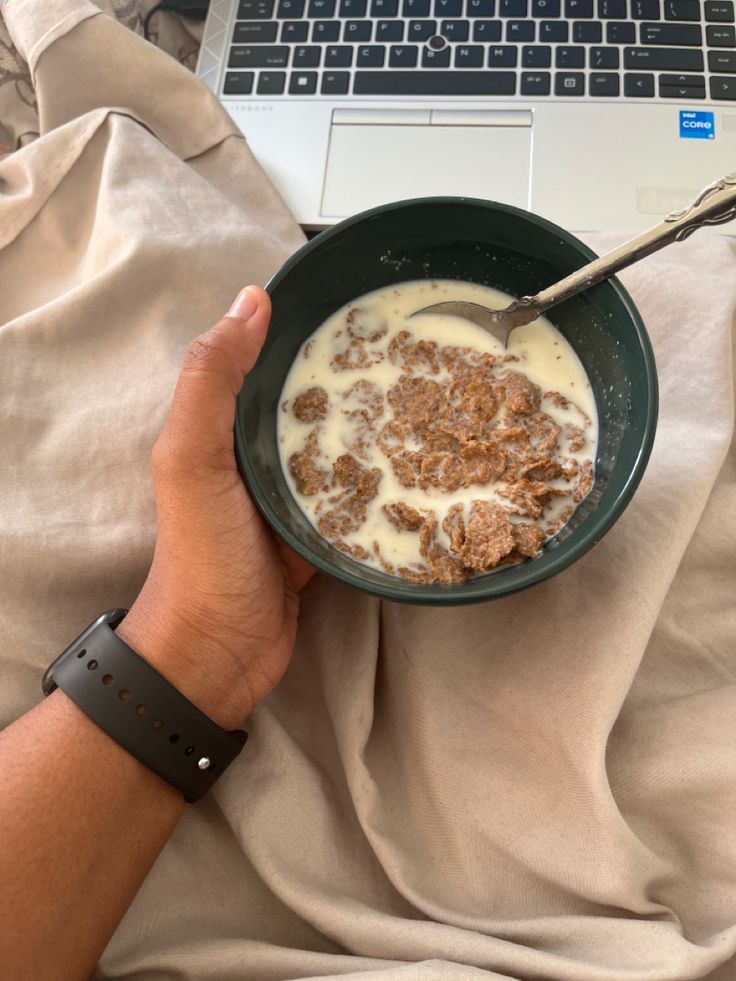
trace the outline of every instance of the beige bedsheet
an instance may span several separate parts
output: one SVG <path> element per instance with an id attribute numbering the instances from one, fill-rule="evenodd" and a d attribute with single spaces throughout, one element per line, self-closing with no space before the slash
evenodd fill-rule
<path id="1" fill-rule="evenodd" d="M 26 144 L 39 136 L 38 107 L 28 65 L 14 45 L 2 17 L 0 17 L 0 155 Z M 149 24 L 149 34 L 151 42 L 191 69 L 195 69 L 203 23 L 182 17 L 170 11 L 161 11 L 153 14 Z M 118 19 L 121 23 L 142 36 L 144 16 L 153 8 L 158 0 L 96 0 L 96 6 Z M 155 91 L 155 76 L 148 76 L 149 85 Z M 70 60 L 67 70 L 71 75 L 74 71 L 74 64 Z"/>
<path id="2" fill-rule="evenodd" d="M 732 324 L 736 291 L 736 261 L 727 241 L 701 235 L 624 274 L 653 338 L 662 382 L 661 420 L 650 467 L 633 504 L 605 540 L 569 571 L 525 593 L 475 608 L 431 610 L 385 604 L 319 577 L 307 590 L 295 658 L 281 687 L 251 716 L 249 745 L 210 798 L 190 808 L 106 951 L 95 977 L 161 981 L 259 981 L 360 974 L 382 979 L 522 979 L 526 981 L 669 981 L 736 978 L 736 457 L 729 450 L 733 420 Z M 218 317 L 241 285 L 264 281 L 303 238 L 220 106 L 186 70 L 83 0 L 11 0 L 2 8 L 8 29 L 29 63 L 38 96 L 41 137 L 0 161 L 0 721 L 7 724 L 40 698 L 40 678 L 48 661 L 103 608 L 132 604 L 150 560 L 155 532 L 148 463 L 187 341 Z M 597 250 L 608 248 L 618 236 L 586 236 Z"/>

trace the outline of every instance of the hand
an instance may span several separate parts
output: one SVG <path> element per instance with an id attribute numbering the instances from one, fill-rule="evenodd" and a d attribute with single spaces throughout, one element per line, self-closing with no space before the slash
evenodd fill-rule
<path id="1" fill-rule="evenodd" d="M 265 340 L 271 309 L 269 296 L 258 287 L 248 287 L 238 296 L 229 313 L 213 328 L 196 339 L 188 348 L 165 426 L 154 448 L 152 457 L 158 528 L 153 564 L 141 593 L 117 633 L 203 711 L 225 728 L 238 727 L 256 704 L 279 682 L 290 660 L 295 637 L 300 591 L 315 571 L 271 533 L 249 497 L 238 470 L 234 452 L 235 399 Z"/>

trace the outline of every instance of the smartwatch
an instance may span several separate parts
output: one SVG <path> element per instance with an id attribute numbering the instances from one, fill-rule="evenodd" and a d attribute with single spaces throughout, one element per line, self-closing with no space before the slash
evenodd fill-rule
<path id="1" fill-rule="evenodd" d="M 137 759 L 182 793 L 187 802 L 194 802 L 206 793 L 243 748 L 248 735 L 242 730 L 226 732 L 201 711 L 116 635 L 115 630 L 129 611 L 115 608 L 100 615 L 47 669 L 42 684 L 44 695 L 60 689 L 100 728 Z"/>

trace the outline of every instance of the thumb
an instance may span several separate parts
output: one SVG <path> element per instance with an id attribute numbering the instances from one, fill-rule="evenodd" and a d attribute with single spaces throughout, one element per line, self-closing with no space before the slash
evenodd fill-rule
<path id="1" fill-rule="evenodd" d="M 233 453 L 234 439 L 235 401 L 247 374 L 255 364 L 265 339 L 271 312 L 270 298 L 264 290 L 250 286 L 241 291 L 228 312 L 214 327 L 197 337 L 188 347 L 174 394 L 168 418 L 160 439 L 183 463 L 193 466 L 199 461 L 209 466 L 233 468 L 235 464 Z"/>

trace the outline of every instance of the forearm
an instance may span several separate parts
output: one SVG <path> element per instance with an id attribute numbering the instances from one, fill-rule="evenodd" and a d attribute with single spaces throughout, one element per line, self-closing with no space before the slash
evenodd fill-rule
<path id="1" fill-rule="evenodd" d="M 0 771 L 3 775 L 0 810 L 0 962 L 7 977 L 60 981 L 89 978 L 101 953 L 179 819 L 184 806 L 183 797 L 104 734 L 59 690 L 0 734 Z"/>
<path id="2" fill-rule="evenodd" d="M 109 939 L 177 823 L 184 806 L 183 796 L 132 756 L 85 716 L 64 693 L 58 690 L 0 734 L 0 962 L 7 977 L 60 981 L 88 978 Z M 221 654 L 216 658 L 195 645 L 184 627 L 156 613 L 157 603 L 150 598 L 152 575 L 133 608 L 116 633 L 222 728 L 235 728 L 248 711 L 231 664 Z"/>

